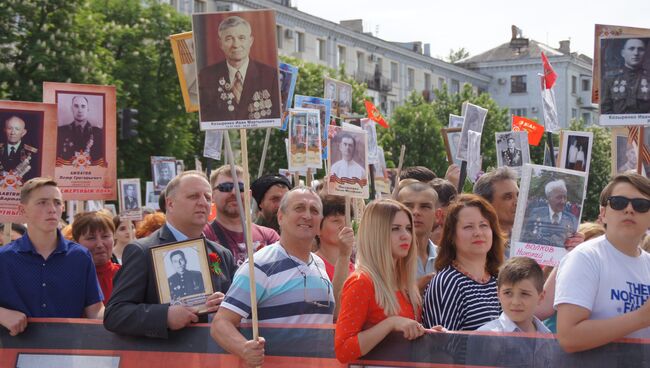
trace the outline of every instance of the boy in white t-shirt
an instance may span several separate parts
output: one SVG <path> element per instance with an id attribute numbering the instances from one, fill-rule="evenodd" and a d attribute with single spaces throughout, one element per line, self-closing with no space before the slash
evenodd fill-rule
<path id="1" fill-rule="evenodd" d="M 650 225 L 650 180 L 633 172 L 616 175 L 600 194 L 601 217 L 606 230 L 605 235 L 583 243 L 561 261 L 557 275 L 557 282 L 554 306 L 557 310 L 557 337 L 562 348 L 568 352 L 576 352 L 595 348 L 624 337 L 650 338 L 650 303 L 645 302 L 650 296 L 650 255 L 638 247 Z"/>

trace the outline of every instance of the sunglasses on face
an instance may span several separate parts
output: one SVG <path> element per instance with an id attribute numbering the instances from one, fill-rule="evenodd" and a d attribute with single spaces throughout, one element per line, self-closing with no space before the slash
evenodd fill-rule
<path id="1" fill-rule="evenodd" d="M 232 191 L 234 187 L 234 183 L 232 182 L 223 182 L 225 183 L 218 184 L 214 189 L 224 193 L 228 193 Z M 241 183 L 238 183 L 240 193 L 244 191 L 244 184 L 240 182 Z"/>
<path id="2" fill-rule="evenodd" d="M 636 212 L 643 213 L 647 213 L 650 209 L 650 200 L 641 198 L 635 198 L 631 199 L 626 197 L 620 196 L 611 196 L 607 199 L 611 208 L 618 211 L 623 210 L 627 207 L 630 202 L 632 203 L 632 207 Z"/>

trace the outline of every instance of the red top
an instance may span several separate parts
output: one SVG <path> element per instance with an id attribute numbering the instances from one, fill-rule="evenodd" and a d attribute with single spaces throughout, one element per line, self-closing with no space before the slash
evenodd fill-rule
<path id="1" fill-rule="evenodd" d="M 323 261 L 325 265 L 326 272 L 331 282 L 333 282 L 333 279 L 335 270 L 335 266 L 327 261 L 324 257 L 320 257 Z M 349 272 L 351 273 L 355 271 L 355 267 L 353 263 L 351 261 L 349 264 Z"/>
<path id="2" fill-rule="evenodd" d="M 336 323 L 335 338 L 335 348 L 336 358 L 343 363 L 348 363 L 361 357 L 361 353 L 358 338 L 358 333 L 372 327 L 387 318 L 383 309 L 379 307 L 375 299 L 375 295 L 373 281 L 364 273 L 357 271 L 350 275 L 344 285 L 341 296 L 341 309 Z M 411 303 L 402 292 L 395 292 L 400 306 L 399 316 L 417 320 Z"/>
<path id="3" fill-rule="evenodd" d="M 113 290 L 113 278 L 121 266 L 110 261 L 105 264 L 101 266 L 96 266 L 96 271 L 98 279 L 104 298 L 103 303 L 107 305 Z"/>

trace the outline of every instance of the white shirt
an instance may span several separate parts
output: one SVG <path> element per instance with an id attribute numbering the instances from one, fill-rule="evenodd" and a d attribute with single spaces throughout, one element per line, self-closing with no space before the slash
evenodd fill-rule
<path id="1" fill-rule="evenodd" d="M 428 242 L 428 254 L 426 264 L 423 265 L 420 257 L 417 257 L 418 262 L 417 265 L 417 277 L 419 278 L 424 276 L 435 272 L 435 266 L 434 268 L 435 259 L 437 255 L 437 251 L 436 246 L 430 239 Z"/>
<path id="2" fill-rule="evenodd" d="M 560 263 L 557 274 L 554 307 L 563 304 L 572 304 L 587 309 L 591 312 L 589 319 L 596 320 L 610 319 L 638 309 L 650 296 L 650 254 L 642 251 L 635 257 L 628 256 L 617 249 L 603 235 L 583 243 L 564 257 Z M 650 327 L 645 327 L 625 337 L 634 338 L 650 338 Z"/>
<path id="3" fill-rule="evenodd" d="M 569 149 L 568 157 L 570 163 L 575 163 L 576 161 L 578 150 L 576 146 L 575 145 L 571 145 Z"/>
<path id="4" fill-rule="evenodd" d="M 19 141 L 18 143 L 14 144 L 8 144 L 7 147 L 7 154 L 8 156 L 11 152 L 11 148 L 13 147 L 14 149 L 14 153 L 18 152 L 18 148 L 19 148 L 21 142 Z"/>
<path id="5" fill-rule="evenodd" d="M 477 331 L 506 332 L 523 332 L 516 323 L 511 320 L 506 314 L 505 312 L 502 312 L 499 318 L 487 323 L 479 328 Z M 551 334 L 552 333 L 536 316 L 532 316 L 534 325 L 537 333 Z"/>
<path id="6" fill-rule="evenodd" d="M 361 179 L 365 178 L 365 170 L 358 164 L 353 160 L 347 161 L 343 159 L 338 161 L 332 165 L 331 170 L 333 174 L 340 178 L 357 178 Z"/>
<path id="7" fill-rule="evenodd" d="M 236 79 L 236 75 L 237 71 L 239 71 L 241 75 L 242 81 L 242 85 L 245 80 L 248 64 L 249 66 L 249 58 L 246 58 L 239 69 L 237 69 L 232 66 L 227 62 L 226 63 L 227 67 L 228 67 L 230 83 L 232 87 L 232 85 Z"/>
<path id="8" fill-rule="evenodd" d="M 549 207 L 549 218 L 551 223 L 553 223 L 553 215 L 556 213 L 557 213 L 558 217 L 557 222 L 560 223 L 562 218 L 562 211 L 556 212 L 552 211 L 554 210 L 552 209 L 549 204 L 548 209 Z"/>

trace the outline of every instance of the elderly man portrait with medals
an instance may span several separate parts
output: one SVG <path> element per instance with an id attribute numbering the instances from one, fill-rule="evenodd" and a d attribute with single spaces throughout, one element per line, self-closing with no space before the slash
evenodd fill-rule
<path id="1" fill-rule="evenodd" d="M 88 98 L 82 95 L 75 95 L 71 101 L 71 109 L 73 121 L 58 128 L 57 159 L 57 165 L 62 164 L 75 164 L 75 162 L 93 165 L 105 165 L 104 150 L 104 136 L 102 128 L 94 125 L 89 120 L 90 107 Z"/>
<path id="2" fill-rule="evenodd" d="M 38 175 L 32 168 L 35 164 L 31 161 L 37 159 L 38 150 L 37 148 L 25 143 L 23 139 L 28 131 L 24 120 L 19 117 L 14 115 L 5 120 L 3 126 L 5 140 L 0 142 L 0 172 L 4 177 L 8 174 L 22 178 L 22 183 Z"/>
<path id="3" fill-rule="evenodd" d="M 199 73 L 199 86 L 201 121 L 217 121 L 250 120 L 280 118 L 278 71 L 274 67 L 252 59 L 249 56 L 254 40 L 251 24 L 240 16 L 231 16 L 221 21 L 218 27 L 218 44 L 225 57 L 221 62 L 203 67 Z"/>

